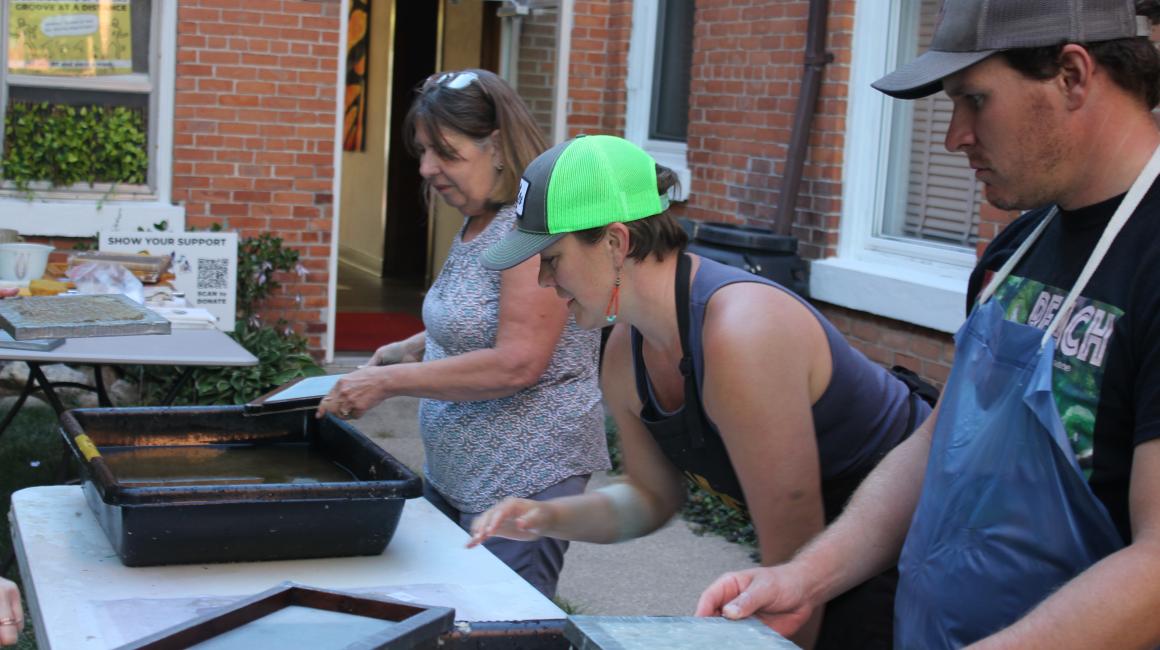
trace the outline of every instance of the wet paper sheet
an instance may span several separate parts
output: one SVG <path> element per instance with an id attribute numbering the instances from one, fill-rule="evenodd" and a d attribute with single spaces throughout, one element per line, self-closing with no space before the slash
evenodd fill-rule
<path id="1" fill-rule="evenodd" d="M 322 400 L 345 374 L 336 374 L 302 378 L 287 383 L 245 405 L 245 414 L 251 415 L 317 408 Z"/>

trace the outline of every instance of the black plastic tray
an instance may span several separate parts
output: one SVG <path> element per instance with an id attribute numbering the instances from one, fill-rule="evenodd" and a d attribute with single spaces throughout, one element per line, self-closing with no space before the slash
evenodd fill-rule
<path id="1" fill-rule="evenodd" d="M 258 418 L 244 417 L 242 406 L 223 407 L 112 408 L 71 410 L 61 416 L 62 433 L 80 465 L 86 499 L 122 562 L 127 566 L 304 558 L 379 554 L 385 549 L 399 521 L 405 499 L 421 496 L 421 478 L 347 423 L 329 416 L 320 420 L 308 412 L 290 412 Z M 100 455 L 100 448 L 212 446 L 305 445 L 350 471 L 357 480 L 308 484 L 276 483 L 225 485 L 195 485 L 137 486 L 121 484 Z"/>

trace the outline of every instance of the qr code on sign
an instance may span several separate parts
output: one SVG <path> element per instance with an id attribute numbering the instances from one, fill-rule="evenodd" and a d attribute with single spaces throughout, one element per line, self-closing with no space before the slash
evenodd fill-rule
<path id="1" fill-rule="evenodd" d="M 224 258 L 212 259 L 198 258 L 198 286 L 203 289 L 224 289 L 228 288 L 228 259 Z"/>

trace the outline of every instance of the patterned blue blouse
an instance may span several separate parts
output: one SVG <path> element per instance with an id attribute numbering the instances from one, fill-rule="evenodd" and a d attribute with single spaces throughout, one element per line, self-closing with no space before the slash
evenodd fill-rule
<path id="1" fill-rule="evenodd" d="M 420 401 L 420 425 L 426 453 L 425 475 L 432 486 L 454 507 L 465 513 L 482 512 L 506 496 L 527 497 L 572 476 L 609 468 L 597 371 L 600 332 L 581 330 L 570 317 L 547 369 L 537 384 L 502 399 L 456 402 L 427 399 Z M 501 273 L 484 269 L 478 262 L 479 255 L 508 232 L 516 222 L 513 207 L 505 206 L 482 232 L 467 243 L 457 234 L 442 270 L 424 299 L 423 318 L 426 329 L 425 362 L 495 346 L 499 317 Z"/>

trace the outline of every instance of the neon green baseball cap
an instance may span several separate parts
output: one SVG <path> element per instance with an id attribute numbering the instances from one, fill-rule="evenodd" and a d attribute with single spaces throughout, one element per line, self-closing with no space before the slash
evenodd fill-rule
<path id="1" fill-rule="evenodd" d="M 518 228 L 481 254 L 481 265 L 490 270 L 508 269 L 539 253 L 568 233 L 601 227 L 616 222 L 627 222 L 659 214 L 668 208 L 668 197 L 658 193 L 656 162 L 649 154 L 631 142 L 615 136 L 593 135 L 577 137 L 554 146 L 533 160 L 524 172 L 515 204 Z"/>

